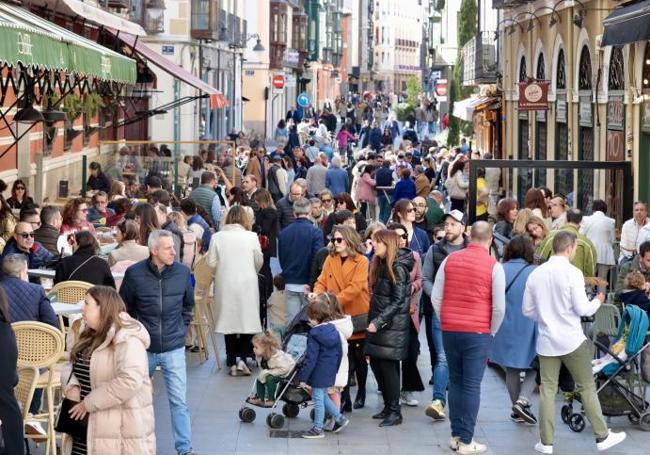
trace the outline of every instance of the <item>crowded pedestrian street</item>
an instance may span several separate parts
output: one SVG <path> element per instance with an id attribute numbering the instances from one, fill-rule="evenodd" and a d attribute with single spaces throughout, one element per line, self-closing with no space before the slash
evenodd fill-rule
<path id="1" fill-rule="evenodd" d="M 461 0 L 32 0 L 28 2 L 0 0 L 0 369 L 0 455 L 491 454 L 647 454 L 650 441 L 650 0 Z"/>

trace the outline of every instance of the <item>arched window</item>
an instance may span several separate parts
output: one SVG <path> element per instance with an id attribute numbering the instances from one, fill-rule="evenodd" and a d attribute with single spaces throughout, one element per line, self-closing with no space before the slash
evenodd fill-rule
<path id="1" fill-rule="evenodd" d="M 540 53 L 538 57 L 536 74 L 536 78 L 539 80 L 543 80 L 546 78 L 545 73 L 545 61 L 543 53 Z"/>
<path id="2" fill-rule="evenodd" d="M 579 90 L 592 90 L 592 72 L 591 59 L 589 51 L 587 46 L 584 46 L 581 52 L 580 58 L 579 71 L 579 81 L 578 86 Z"/>
<path id="3" fill-rule="evenodd" d="M 526 60 L 525 57 L 522 57 L 520 62 L 519 71 L 519 81 L 522 82 L 527 80 Z"/>
<path id="4" fill-rule="evenodd" d="M 556 89 L 566 89 L 566 77 L 565 58 L 563 49 L 560 49 L 558 56 L 557 70 L 556 77 Z"/>
<path id="5" fill-rule="evenodd" d="M 614 46 L 612 51 L 609 68 L 608 87 L 609 90 L 624 90 L 624 63 L 622 50 L 622 46 Z"/>

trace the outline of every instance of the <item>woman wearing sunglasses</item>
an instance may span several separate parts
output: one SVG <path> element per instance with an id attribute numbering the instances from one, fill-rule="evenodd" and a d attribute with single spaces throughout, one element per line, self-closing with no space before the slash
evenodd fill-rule
<path id="1" fill-rule="evenodd" d="M 414 224 L 416 216 L 415 212 L 415 208 L 411 200 L 401 199 L 395 205 L 393 211 L 392 222 L 401 224 L 406 230 L 408 237 L 408 248 L 419 253 L 419 257 L 423 258 L 426 254 L 430 246 L 430 242 L 426 231 L 415 226 Z"/>
<path id="2" fill-rule="evenodd" d="M 356 373 L 356 377 L 358 388 L 354 403 L 354 409 L 362 408 L 365 404 L 366 391 L 367 365 L 365 358 L 365 341 L 369 303 L 368 280 L 368 261 L 364 255 L 365 248 L 360 237 L 352 226 L 337 225 L 332 228 L 330 253 L 314 286 L 314 293 L 309 295 L 310 299 L 323 292 L 330 292 L 334 293 L 342 308 L 344 313 L 352 317 L 354 334 L 349 338 L 348 358 L 350 375 Z M 343 389 L 342 400 L 342 408 L 345 413 L 353 410 L 348 385 Z"/>
<path id="3" fill-rule="evenodd" d="M 413 392 L 419 392 L 424 391 L 424 386 L 417 365 L 417 361 L 420 345 L 418 339 L 418 335 L 420 326 L 419 317 L 419 304 L 422 287 L 422 274 L 420 256 L 417 252 L 412 251 L 415 260 L 414 265 L 410 273 L 411 288 L 410 292 L 409 311 L 411 318 L 409 326 L 408 354 L 406 359 L 402 361 L 401 367 L 402 371 L 402 387 L 400 397 L 401 403 L 410 406 L 416 406 L 420 403 L 413 397 Z M 390 223 L 387 228 L 395 232 L 399 235 L 399 249 L 407 249 L 408 236 L 406 228 L 402 225 L 398 223 Z"/>
<path id="4" fill-rule="evenodd" d="M 12 209 L 16 210 L 20 210 L 24 206 L 29 205 L 33 205 L 34 203 L 33 199 L 28 196 L 27 187 L 23 180 L 19 179 L 13 183 L 11 193 L 11 197 L 8 198 L 6 202 Z"/>
<path id="5" fill-rule="evenodd" d="M 61 233 L 66 234 L 79 231 L 88 231 L 95 235 L 96 233 L 94 226 L 89 222 L 87 221 L 88 207 L 86 201 L 82 198 L 76 198 L 68 201 L 65 205 L 63 211 L 63 223 L 61 227 Z"/>
<path id="6" fill-rule="evenodd" d="M 398 425 L 402 423 L 402 417 L 400 405 L 400 362 L 408 358 L 408 347 L 410 318 L 409 303 L 411 292 L 410 273 L 414 266 L 415 260 L 412 252 L 405 248 L 400 248 L 400 237 L 395 231 L 383 230 L 374 233 L 373 240 L 375 253 L 370 272 L 373 281 L 371 302 L 368 314 L 368 332 L 366 352 L 370 357 L 370 363 L 384 399 L 384 409 L 372 418 L 381 419 L 380 427 Z"/>

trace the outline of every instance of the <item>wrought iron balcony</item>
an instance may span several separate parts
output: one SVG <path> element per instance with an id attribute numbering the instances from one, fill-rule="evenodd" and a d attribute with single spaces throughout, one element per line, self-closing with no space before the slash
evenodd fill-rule
<path id="1" fill-rule="evenodd" d="M 462 53 L 462 83 L 466 86 L 472 86 L 480 84 L 496 83 L 497 74 L 496 45 L 493 31 L 482 31 L 479 36 L 475 36 L 463 46 Z"/>

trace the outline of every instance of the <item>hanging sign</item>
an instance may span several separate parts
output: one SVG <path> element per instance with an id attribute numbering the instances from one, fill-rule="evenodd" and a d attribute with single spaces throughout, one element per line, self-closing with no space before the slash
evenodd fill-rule
<path id="1" fill-rule="evenodd" d="M 550 81 L 546 80 L 536 80 L 534 81 L 529 81 L 519 82 L 519 100 L 518 105 L 520 111 L 535 110 L 548 110 L 548 90 Z"/>

